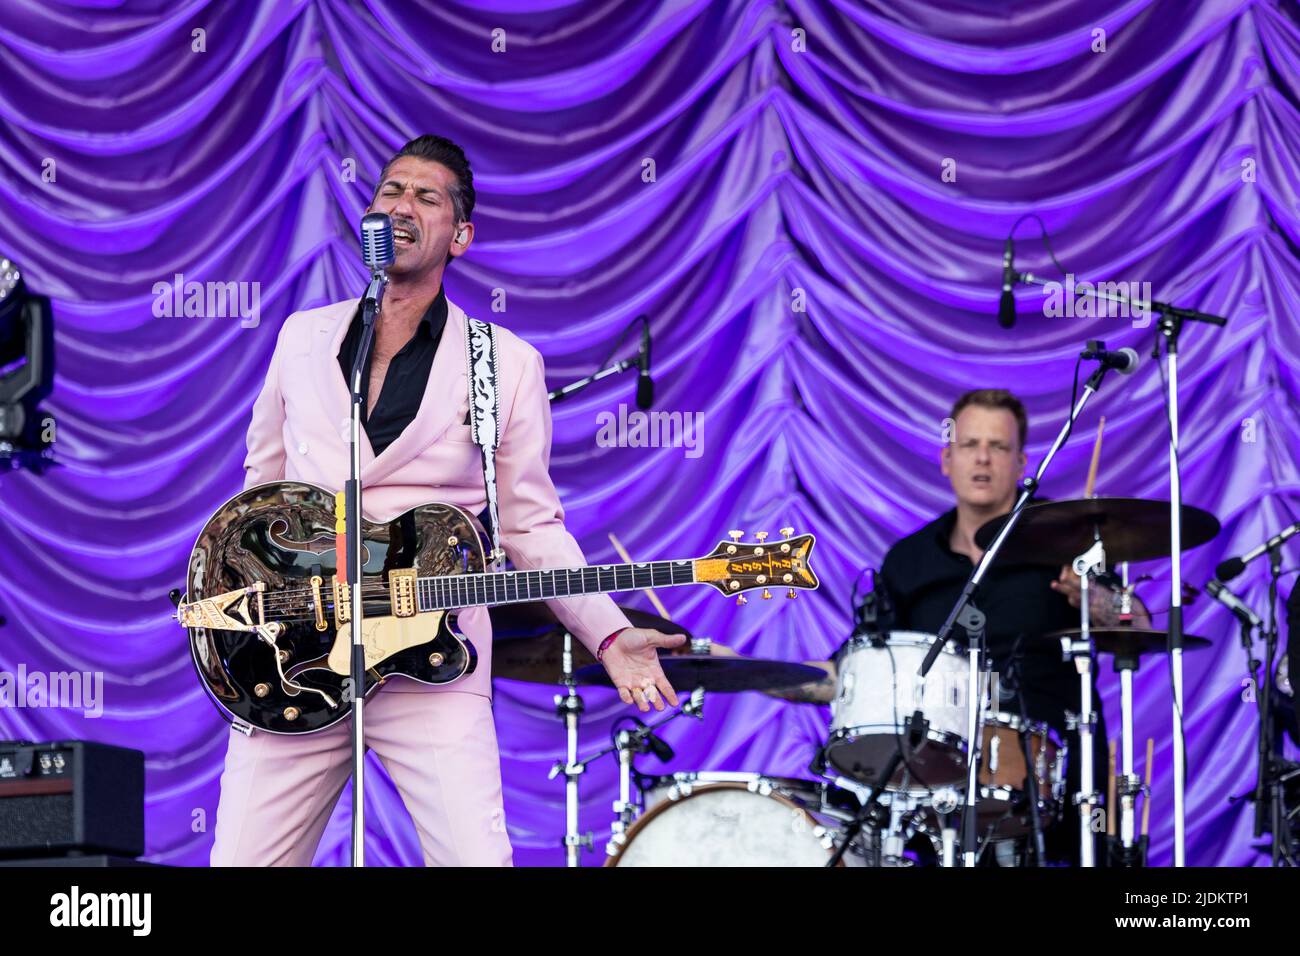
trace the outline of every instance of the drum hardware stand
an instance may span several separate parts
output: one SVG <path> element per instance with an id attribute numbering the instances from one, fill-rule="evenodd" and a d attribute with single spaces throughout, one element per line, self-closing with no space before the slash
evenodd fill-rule
<path id="1" fill-rule="evenodd" d="M 979 855 L 977 805 L 979 793 L 978 775 L 981 758 L 986 691 L 989 686 L 991 662 L 986 653 L 985 636 L 985 615 L 968 600 L 959 623 L 967 633 L 969 661 L 968 676 L 967 738 L 968 742 L 967 783 L 965 799 L 962 811 L 962 840 L 964 867 L 977 866 Z"/>
<path id="2" fill-rule="evenodd" d="M 570 768 L 565 768 L 566 777 L 577 778 L 592 761 L 616 752 L 619 765 L 619 797 L 611 806 L 617 817 L 611 825 L 611 837 L 606 846 L 607 855 L 615 856 L 626 842 L 628 830 L 640 813 L 640 803 L 632 796 L 632 780 L 637 774 L 634 765 L 635 755 L 655 750 L 651 742 L 655 731 L 670 721 L 684 715 L 703 720 L 704 689 L 697 688 L 686 702 L 672 713 L 656 723 L 648 725 L 637 720 L 639 726 L 632 730 L 619 730 L 615 735 L 613 746 L 604 748 L 579 761 L 570 761 Z M 663 743 L 668 755 L 660 754 L 662 760 L 672 759 L 672 750 Z M 551 772 L 552 779 L 560 771 L 554 766 Z M 576 847 L 568 851 L 576 856 Z"/>
<path id="3" fill-rule="evenodd" d="M 1080 790 L 1074 797 L 1080 820 L 1080 865 L 1086 868 L 1095 867 L 1095 842 L 1092 830 L 1092 810 L 1104 801 L 1096 789 L 1093 738 L 1096 716 L 1092 708 L 1093 652 L 1091 637 L 1090 576 L 1105 569 L 1105 551 L 1096 526 L 1093 545 L 1073 561 L 1073 569 L 1080 579 L 1080 632 L 1078 640 L 1062 639 L 1063 658 L 1073 660 L 1080 679 L 1080 711 L 1075 724 L 1079 736 L 1081 752 L 1081 771 Z M 1131 745 L 1126 751 L 1125 767 L 1131 771 Z M 1131 828 L 1131 816 L 1126 823 Z"/>
<path id="4" fill-rule="evenodd" d="M 1029 716 L 1022 686 L 1017 672 L 1014 676 L 1016 684 L 1015 688 L 1021 715 L 1025 723 L 1019 734 L 1026 767 L 1025 791 L 1029 801 L 1031 824 L 1031 846 L 1036 867 L 1042 867 L 1046 865 L 1044 840 L 1039 806 L 1041 781 L 1037 764 L 1032 755 L 1032 733 L 1025 733 L 1030 728 Z M 1041 754 L 1045 762 L 1046 756 L 1046 740 L 1043 742 Z"/>
<path id="5" fill-rule="evenodd" d="M 1291 844 L 1283 790 L 1285 769 L 1277 748 L 1276 723 L 1273 717 L 1273 662 L 1276 656 L 1278 637 L 1277 615 L 1278 583 L 1282 568 L 1280 543 L 1268 548 L 1270 574 L 1268 598 L 1269 610 L 1268 625 L 1263 634 L 1265 641 L 1265 654 L 1261 670 L 1261 680 L 1256 681 L 1259 715 L 1257 783 L 1253 797 L 1255 804 L 1254 836 L 1258 838 L 1265 832 L 1271 832 L 1271 865 L 1275 867 L 1286 864 L 1294 866 L 1296 862 L 1289 851 Z M 1243 623 L 1243 639 L 1249 642 L 1249 625 Z M 1253 659 L 1251 673 L 1254 678 L 1255 670 Z"/>
<path id="6" fill-rule="evenodd" d="M 956 865 L 957 830 L 951 825 L 951 816 L 961 801 L 956 791 L 947 786 L 934 792 L 931 797 L 931 807 L 940 820 L 940 834 L 939 841 L 940 866 L 953 869 Z"/>
<path id="7" fill-rule="evenodd" d="M 880 848 L 879 836 L 884 826 L 883 809 L 879 801 L 887 785 L 902 762 L 903 757 L 901 749 L 895 751 L 888 761 L 884 770 L 877 779 L 869 797 L 843 831 L 843 840 L 834 853 L 825 865 L 831 867 L 838 865 L 852 841 L 867 826 L 872 832 L 872 852 L 869 856 L 868 865 L 879 867 L 882 862 L 882 852 Z M 891 825 L 894 823 L 891 804 Z"/>
<path id="8" fill-rule="evenodd" d="M 1139 655 L 1128 656 L 1115 655 L 1114 669 L 1120 675 L 1122 728 L 1121 766 L 1116 785 L 1116 794 L 1120 816 L 1120 830 L 1117 842 L 1112 836 L 1110 858 L 1114 865 L 1131 868 L 1145 866 L 1145 846 L 1136 833 L 1137 795 L 1146 793 L 1141 779 L 1134 771 L 1133 712 L 1133 680 L 1140 663 Z"/>
<path id="9" fill-rule="evenodd" d="M 1074 423 L 1093 394 L 1097 393 L 1108 367 L 1102 362 L 1089 378 L 1068 417 L 1038 467 L 1033 477 L 1025 479 L 1021 493 L 1012 510 L 978 564 L 973 570 L 957 602 L 939 632 L 919 670 L 919 675 L 924 678 L 932 667 L 963 611 L 971 600 L 974 592 L 995 560 L 1003 545 L 1018 523 L 1025 508 L 1037 490 L 1043 477 L 1055 456 L 1070 434 Z M 979 705 L 979 695 L 968 695 L 968 728 L 973 727 L 978 716 L 975 712 Z M 974 862 L 973 849 L 966 849 L 967 862 Z M 978 759 L 979 748 L 972 746 L 972 762 Z M 1028 281 L 1017 274 L 1022 281 Z"/>
<path id="10" fill-rule="evenodd" d="M 594 835 L 591 831 L 579 833 L 579 779 L 586 766 L 577 762 L 578 733 L 581 714 L 585 712 L 585 704 L 577 689 L 577 683 L 574 677 L 572 635 L 566 630 L 563 637 L 562 668 L 562 683 L 566 693 L 554 695 L 555 715 L 564 721 L 566 730 L 566 760 L 557 762 L 551 769 L 548 779 L 553 779 L 562 772 L 565 778 L 566 831 L 563 843 L 566 855 L 566 867 L 578 867 L 580 850 L 594 850 Z"/>
<path id="11" fill-rule="evenodd" d="M 1121 737 L 1121 764 L 1116 778 L 1115 797 L 1120 815 L 1119 837 L 1108 827 L 1108 860 L 1112 866 L 1129 868 L 1146 867 L 1148 841 L 1146 837 L 1138 835 L 1136 823 L 1138 795 L 1148 796 L 1147 789 L 1134 770 L 1133 680 L 1140 663 L 1140 655 L 1125 656 L 1116 655 L 1113 664 L 1114 670 L 1120 675 L 1122 732 Z M 1129 582 L 1128 561 L 1120 564 L 1121 578 L 1119 617 L 1121 624 L 1132 625 L 1133 586 Z M 1114 813 L 1116 807 L 1109 807 L 1108 812 Z"/>

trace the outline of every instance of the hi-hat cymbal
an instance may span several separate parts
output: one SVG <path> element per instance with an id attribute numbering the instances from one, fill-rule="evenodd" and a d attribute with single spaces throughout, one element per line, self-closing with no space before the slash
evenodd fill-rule
<path id="1" fill-rule="evenodd" d="M 1067 565 L 1093 545 L 1095 535 L 1100 535 L 1106 554 L 1107 563 L 1150 560 L 1168 556 L 1170 535 L 1170 505 L 1168 501 L 1135 498 L 1100 497 L 1040 502 L 1026 506 L 1016 526 L 999 553 L 999 560 L 1053 566 Z M 1218 520 L 1206 510 L 1184 504 L 1182 508 L 1181 537 L 1183 551 L 1213 540 L 1220 527 Z M 985 524 L 976 532 L 975 543 L 986 550 L 1008 518 L 1004 515 Z"/>
<path id="2" fill-rule="evenodd" d="M 670 684 L 681 693 L 701 688 L 708 692 L 735 692 L 757 690 L 776 690 L 821 680 L 827 675 L 824 670 L 808 665 L 777 660 L 712 656 L 705 654 L 665 654 L 661 652 L 659 662 Z M 579 684 L 612 687 L 609 676 L 602 665 L 591 665 L 578 671 L 576 678 Z"/>
<path id="3" fill-rule="evenodd" d="M 1166 653 L 1168 636 L 1166 631 L 1132 627 L 1112 627 L 1104 628 L 1094 627 L 1089 629 L 1097 653 L 1114 655 L 1122 657 L 1147 656 Z M 1210 647 L 1213 643 L 1207 638 L 1183 634 L 1184 651 L 1191 651 Z M 1046 639 L 1061 638 L 1077 639 L 1081 633 L 1079 629 L 1066 629 L 1044 635 Z"/>
<path id="4" fill-rule="evenodd" d="M 493 630 L 492 679 L 501 678 L 547 684 L 559 684 L 563 677 L 563 643 L 564 627 L 544 602 L 529 602 L 489 607 Z M 691 635 L 684 627 L 648 612 L 626 607 L 621 609 L 634 627 Z M 597 664 L 591 652 L 575 639 L 572 643 L 574 670 Z"/>

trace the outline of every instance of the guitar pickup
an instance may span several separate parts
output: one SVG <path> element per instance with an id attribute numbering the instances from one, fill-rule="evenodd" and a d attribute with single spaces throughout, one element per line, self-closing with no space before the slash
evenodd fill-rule
<path id="1" fill-rule="evenodd" d="M 417 572 L 415 568 L 389 570 L 390 601 L 392 613 L 395 617 L 402 618 L 414 617 L 417 612 L 416 592 L 417 580 Z"/>

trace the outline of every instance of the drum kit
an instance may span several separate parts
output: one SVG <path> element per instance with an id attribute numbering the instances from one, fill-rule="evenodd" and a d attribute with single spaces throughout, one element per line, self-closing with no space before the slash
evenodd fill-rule
<path id="1" fill-rule="evenodd" d="M 974 750 L 977 784 L 973 805 L 978 859 L 990 846 L 1003 862 L 1031 839 L 1042 863 L 1042 831 L 1060 820 L 1072 800 L 1084 815 L 1107 801 L 1092 789 L 1091 753 L 1081 754 L 1085 769 L 1079 793 L 1066 793 L 1069 749 L 1055 728 L 990 705 L 998 697 L 989 680 L 971 681 L 971 661 L 953 641 L 945 642 L 924 679 L 918 670 L 937 638 L 926 633 L 859 626 L 836 654 L 830 727 L 809 766 L 814 779 L 796 779 L 759 772 L 682 772 L 658 776 L 637 770 L 636 758 L 651 753 L 668 760 L 673 753 L 656 733 L 665 723 L 683 716 L 700 718 L 708 693 L 778 692 L 829 678 L 825 669 L 795 662 L 734 656 L 661 616 L 627 608 L 632 625 L 688 635 L 687 645 L 660 658 L 668 680 L 690 698 L 651 725 L 631 717 L 606 748 L 580 758 L 577 732 L 584 707 L 578 687 L 609 684 L 607 675 L 542 604 L 494 608 L 494 676 L 562 686 L 555 710 L 566 726 L 567 752 L 550 773 L 566 778 L 566 858 L 573 867 L 594 838 L 578 828 L 578 781 L 591 761 L 610 756 L 619 762 L 619 783 L 605 865 L 910 866 L 921 860 L 957 866 L 963 840 L 960 826 Z M 1112 843 L 1112 860 L 1131 866 L 1144 863 L 1146 821 L 1137 833 L 1136 802 L 1149 786 L 1133 770 L 1133 676 L 1143 658 L 1168 653 L 1166 632 L 1130 626 L 1133 592 L 1126 562 L 1158 559 L 1169 522 L 1169 503 L 1127 498 L 1087 498 L 1030 505 L 1003 552 L 1021 563 L 1075 567 L 1086 599 L 1087 580 L 1103 573 L 1110 558 L 1124 563 L 1114 598 L 1121 625 L 1090 628 L 1085 601 L 1080 628 L 1043 635 L 1081 674 L 1082 707 L 1070 728 L 1082 730 L 1091 717 L 1092 681 L 1097 655 L 1111 657 L 1121 680 L 1122 759 L 1109 793 L 1120 807 L 1119 835 Z M 1218 520 L 1200 509 L 1183 507 L 1183 548 L 1201 545 L 1218 533 Z M 1001 518 L 982 528 L 976 540 L 985 544 L 997 534 Z M 1203 638 L 1183 636 L 1185 651 L 1209 647 Z M 979 712 L 973 747 L 969 714 Z M 971 688 L 978 694 L 978 708 L 969 707 Z"/>

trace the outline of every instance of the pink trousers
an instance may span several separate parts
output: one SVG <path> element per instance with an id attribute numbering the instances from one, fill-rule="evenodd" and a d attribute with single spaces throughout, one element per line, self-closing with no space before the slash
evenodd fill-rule
<path id="1" fill-rule="evenodd" d="M 366 746 L 377 753 L 413 818 L 427 866 L 511 866 L 512 852 L 505 826 L 498 749 L 490 700 L 482 695 L 459 692 L 395 692 L 383 687 L 365 702 Z M 350 718 L 314 735 L 286 736 L 255 731 L 251 737 L 230 731 L 210 861 L 213 866 L 309 866 L 351 769 Z"/>

